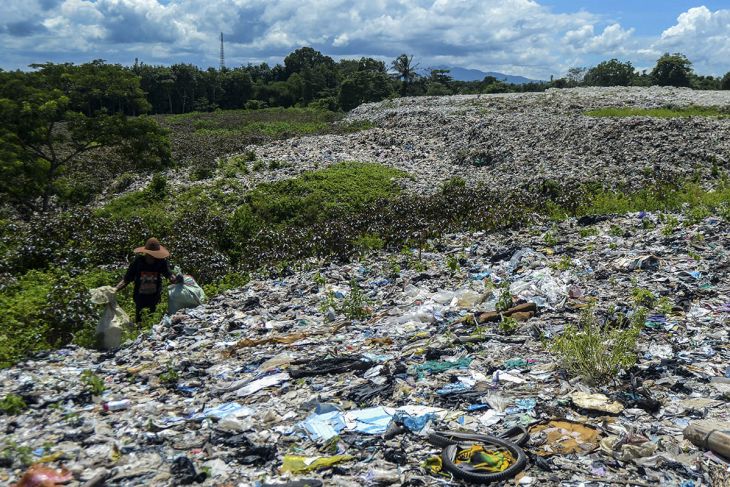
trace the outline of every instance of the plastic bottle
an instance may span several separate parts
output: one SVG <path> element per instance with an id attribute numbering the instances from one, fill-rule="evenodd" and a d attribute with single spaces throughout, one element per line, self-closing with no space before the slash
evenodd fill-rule
<path id="1" fill-rule="evenodd" d="M 118 411 L 127 409 L 132 405 L 132 401 L 128 399 L 124 399 L 122 400 L 114 401 L 110 401 L 103 404 L 103 409 L 105 412 Z"/>

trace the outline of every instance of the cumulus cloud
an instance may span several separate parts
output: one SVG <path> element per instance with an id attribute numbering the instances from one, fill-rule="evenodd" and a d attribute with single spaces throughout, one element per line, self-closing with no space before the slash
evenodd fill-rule
<path id="1" fill-rule="evenodd" d="M 345 0 L 4 0 L 4 15 L 0 21 L 1 67 L 20 67 L 39 60 L 82 61 L 100 57 L 115 62 L 130 63 L 136 57 L 150 63 L 192 62 L 201 66 L 216 65 L 219 32 L 224 32 L 228 65 L 265 61 L 278 62 L 291 50 L 308 45 L 336 58 L 370 56 L 389 61 L 402 52 L 414 54 L 423 66 L 446 64 L 543 78 L 564 73 L 570 66 L 591 64 L 610 57 L 651 62 L 664 50 L 685 52 L 700 67 L 716 73 L 729 68 L 726 64 L 730 50 L 730 9 L 713 12 L 702 6 L 680 14 L 676 23 L 651 39 L 637 37 L 633 28 L 584 10 L 559 14 L 535 0 L 372 0 L 368 2 Z"/>
<path id="2" fill-rule="evenodd" d="M 652 50 L 655 55 L 664 52 L 681 52 L 694 62 L 695 67 L 698 72 L 719 74 L 730 70 L 730 65 L 728 61 L 730 57 L 730 10 L 710 11 L 707 7 L 692 8 L 678 16 L 676 24 L 663 31 L 660 37 L 652 46 Z"/>

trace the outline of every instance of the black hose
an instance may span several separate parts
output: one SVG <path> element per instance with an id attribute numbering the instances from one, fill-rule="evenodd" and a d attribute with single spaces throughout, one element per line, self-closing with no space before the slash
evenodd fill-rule
<path id="1" fill-rule="evenodd" d="M 448 431 L 431 433 L 428 438 L 430 442 L 438 446 L 443 446 L 442 458 L 443 468 L 456 478 L 470 482 L 481 484 L 509 479 L 515 476 L 523 470 L 527 463 L 527 458 L 524 452 L 517 443 L 498 437 L 486 435 Z M 516 461 L 502 472 L 482 473 L 463 465 L 456 464 L 454 460 L 459 449 L 459 443 L 470 442 L 496 446 L 508 450 Z M 527 441 L 527 434 L 523 427 L 515 427 L 502 434 L 512 436 L 517 432 L 524 432 L 517 441 L 523 444 Z"/>

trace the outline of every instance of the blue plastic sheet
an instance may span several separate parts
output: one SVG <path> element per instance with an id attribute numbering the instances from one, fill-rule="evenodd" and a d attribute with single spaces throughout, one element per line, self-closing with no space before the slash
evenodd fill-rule
<path id="1" fill-rule="evenodd" d="M 333 411 L 322 414 L 313 414 L 299 424 L 307 433 L 312 441 L 326 441 L 340 433 L 345 427 L 344 416 L 340 411 Z"/>
<path id="2" fill-rule="evenodd" d="M 391 420 L 391 415 L 382 407 L 375 407 L 359 410 L 349 411 L 347 415 L 348 421 L 354 421 L 355 425 L 352 429 L 358 432 L 368 434 L 381 434 L 385 432 Z"/>

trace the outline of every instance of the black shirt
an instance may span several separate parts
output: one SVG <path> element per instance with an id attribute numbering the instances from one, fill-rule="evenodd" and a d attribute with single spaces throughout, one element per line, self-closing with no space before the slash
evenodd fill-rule
<path id="1" fill-rule="evenodd" d="M 137 256 L 130 265 L 124 277 L 124 282 L 134 282 L 134 298 L 135 302 L 142 302 L 151 304 L 159 302 L 161 296 L 162 286 L 162 275 L 170 279 L 173 277 L 167 259 L 157 259 L 151 264 L 147 262 L 145 256 Z"/>

